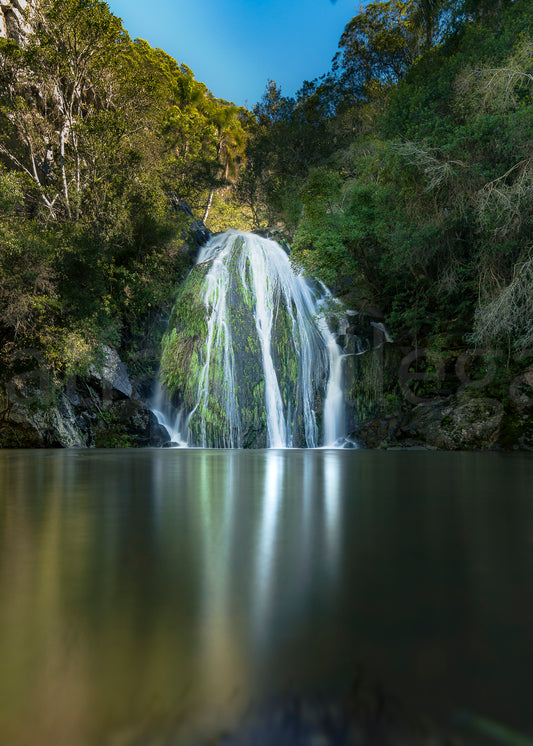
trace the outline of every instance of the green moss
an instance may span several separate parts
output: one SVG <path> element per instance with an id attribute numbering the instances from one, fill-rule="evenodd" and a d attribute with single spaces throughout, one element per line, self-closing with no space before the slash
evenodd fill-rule
<path id="1" fill-rule="evenodd" d="M 206 263 L 194 268 L 178 294 L 163 342 L 161 376 L 175 403 L 182 403 L 191 414 L 189 424 L 193 443 L 223 446 L 239 443 L 245 447 L 266 447 L 266 420 L 263 357 L 254 315 L 255 303 L 250 266 L 246 267 L 243 279 L 240 267 L 240 243 L 238 240 L 227 262 L 228 282 L 221 292 L 226 293 L 227 325 L 216 329 L 210 353 L 207 387 L 208 395 L 199 395 L 199 384 L 206 365 L 209 310 L 203 300 L 205 293 L 204 283 L 210 265 Z M 289 413 L 287 424 L 295 444 L 305 444 L 304 414 L 301 399 L 300 343 L 293 338 L 296 328 L 296 309 L 287 309 L 283 297 L 278 297 L 271 333 L 271 352 L 285 411 Z M 326 380 L 327 358 L 324 351 L 323 363 L 313 370 L 319 402 L 323 397 Z M 228 394 L 228 373 L 226 369 L 225 352 L 229 346 L 235 389 Z M 235 398 L 235 410 L 227 411 L 228 395 Z M 316 330 L 316 343 L 323 345 Z"/>
<path id="2" fill-rule="evenodd" d="M 171 313 L 167 330 L 162 339 L 161 370 L 161 379 L 172 397 L 180 396 L 191 404 L 195 398 L 193 393 L 196 389 L 199 374 L 203 365 L 199 357 L 199 352 L 207 335 L 206 309 L 202 299 L 202 286 L 209 267 L 205 264 L 194 267 L 180 289 Z"/>
<path id="3" fill-rule="evenodd" d="M 94 429 L 95 443 L 95 447 L 100 448 L 128 448 L 133 446 L 133 440 L 128 434 L 123 424 L 117 414 L 107 410 L 103 410 L 97 414 L 97 422 Z"/>
<path id="4" fill-rule="evenodd" d="M 401 352 L 387 345 L 377 350 L 368 352 L 356 357 L 354 381 L 350 396 L 357 404 L 357 418 L 362 422 L 373 417 L 384 417 L 394 414 L 400 410 L 403 402 L 403 397 L 400 389 L 398 373 L 400 368 Z"/>

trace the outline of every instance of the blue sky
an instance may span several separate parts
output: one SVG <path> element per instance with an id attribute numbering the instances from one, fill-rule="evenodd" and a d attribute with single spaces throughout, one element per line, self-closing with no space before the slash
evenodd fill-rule
<path id="1" fill-rule="evenodd" d="M 139 0 L 108 0 L 111 11 L 122 19 L 125 27 L 132 37 L 146 39 L 153 47 L 160 47 L 178 61 L 189 66 L 197 79 L 205 83 L 214 95 L 251 108 L 262 97 L 268 78 L 277 82 L 284 95 L 293 95 L 305 80 L 311 80 L 329 70 L 345 25 L 360 9 L 353 0 L 261 0 Z"/>

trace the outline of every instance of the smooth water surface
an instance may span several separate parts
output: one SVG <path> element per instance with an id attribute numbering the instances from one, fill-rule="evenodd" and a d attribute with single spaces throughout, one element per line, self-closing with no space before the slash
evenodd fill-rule
<path id="1" fill-rule="evenodd" d="M 528 455 L 373 452 L 332 450 L 305 451 L 121 450 L 117 451 L 0 451 L 0 743 L 12 746 L 94 746 L 165 743 L 222 727 L 254 701 L 291 687 L 321 691 L 348 681 L 359 666 L 390 690 L 409 699 L 428 714 L 444 720 L 458 707 L 500 721 L 525 733 L 533 733 L 532 687 L 533 637 L 533 459 Z"/>

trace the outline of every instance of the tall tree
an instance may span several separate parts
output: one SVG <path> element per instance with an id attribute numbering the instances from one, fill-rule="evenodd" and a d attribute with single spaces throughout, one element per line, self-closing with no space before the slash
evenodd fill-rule
<path id="1" fill-rule="evenodd" d="M 207 221 L 215 192 L 219 184 L 229 184 L 229 177 L 235 177 L 237 173 L 239 160 L 244 156 L 245 142 L 245 135 L 242 118 L 243 110 L 233 105 L 216 100 L 211 101 L 209 119 L 215 135 L 215 159 L 218 173 L 215 174 L 215 180 L 211 184 L 207 202 L 203 217 L 204 224 Z"/>
<path id="2" fill-rule="evenodd" d="M 369 4 L 347 24 L 339 43 L 340 50 L 334 60 L 333 69 L 343 90 L 345 100 L 348 105 L 363 99 L 374 99 L 385 89 L 398 81 L 421 52 L 423 41 L 419 28 L 413 23 L 413 0 L 387 0 L 383 2 L 374 2 Z M 424 0 L 427 5 L 433 0 Z"/>
<path id="3" fill-rule="evenodd" d="M 87 166 L 82 141 L 87 133 L 87 127 L 98 111 L 118 112 L 121 102 L 117 100 L 116 71 L 127 44 L 127 37 L 121 26 L 120 20 L 111 14 L 106 3 L 99 0 L 43 0 L 35 10 L 33 30 L 24 49 L 3 45 L 4 70 L 11 66 L 11 83 L 3 88 L 2 112 L 6 126 L 0 144 L 0 150 L 8 160 L 30 178 L 50 213 L 78 219 L 80 215 Z M 15 72 L 13 64 L 16 60 L 18 68 Z"/>

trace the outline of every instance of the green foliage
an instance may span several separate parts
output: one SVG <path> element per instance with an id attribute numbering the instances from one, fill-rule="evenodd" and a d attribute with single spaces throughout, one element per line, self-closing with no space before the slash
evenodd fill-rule
<path id="1" fill-rule="evenodd" d="M 204 84 L 196 81 L 191 70 L 142 40 L 131 40 L 103 0 L 44 0 L 38 5 L 32 30 L 24 47 L 0 38 L 0 302 L 0 357 L 3 378 L 9 378 L 13 357 L 22 348 L 39 349 L 58 383 L 70 374 L 85 371 L 105 342 L 121 347 L 134 371 L 152 375 L 164 326 L 178 285 L 189 267 L 183 239 L 187 218 L 171 210 L 169 194 L 187 201 L 196 212 L 204 211 L 211 192 L 234 181 L 242 158 L 248 116 L 244 110 L 214 97 Z"/>
<path id="2" fill-rule="evenodd" d="M 336 57 L 333 68 L 343 92 L 343 97 L 351 102 L 366 98 L 377 98 L 385 93 L 386 89 L 399 80 L 418 56 L 421 50 L 423 39 L 413 20 L 413 6 L 418 5 L 408 0 L 388 0 L 369 4 L 356 16 L 347 25 L 339 43 L 340 50 Z"/>
<path id="3" fill-rule="evenodd" d="M 321 165 L 339 146 L 340 132 L 335 133 L 330 129 L 333 125 L 330 92 L 327 83 L 305 83 L 296 99 L 283 97 L 280 88 L 270 80 L 263 97 L 254 109 L 255 120 L 249 126 L 246 156 L 246 168 L 239 181 L 238 192 L 241 200 L 248 205 L 255 219 L 255 227 L 262 227 L 280 222 L 290 229 L 296 226 L 301 215 L 302 207 L 300 191 L 310 169 Z"/>
<path id="4" fill-rule="evenodd" d="M 301 195 L 304 211 L 293 246 L 292 259 L 304 268 L 313 276 L 320 277 L 328 284 L 335 287 L 338 276 L 350 274 L 355 271 L 354 261 L 343 239 L 346 227 L 345 212 L 340 208 L 343 197 L 343 187 L 341 178 L 337 173 L 323 169 L 316 168 L 309 171 L 309 176 L 301 191 Z"/>
<path id="5" fill-rule="evenodd" d="M 470 336 L 471 341 L 482 346 L 493 347 L 499 344 L 503 344 L 505 348 L 514 352 L 524 352 L 533 348 L 533 327 L 532 323 L 533 315 L 533 259 L 529 259 L 515 266 L 512 279 L 506 286 L 500 287 L 492 297 L 479 305 L 476 311 L 473 332 Z"/>
<path id="6" fill-rule="evenodd" d="M 7 172 L 2 169 L 0 172 L 0 211 L 6 215 L 13 215 L 23 204 L 23 188 L 21 182 L 22 180 L 18 174 L 11 172 Z"/>
<path id="7" fill-rule="evenodd" d="M 229 229 L 248 231 L 253 230 L 257 224 L 253 214 L 248 205 L 240 200 L 235 188 L 222 188 L 215 193 L 213 199 L 209 216 L 209 228 L 213 233 L 222 232 Z"/>
<path id="8" fill-rule="evenodd" d="M 98 413 L 96 425 L 94 429 L 95 435 L 95 446 L 98 448 L 127 448 L 132 447 L 133 443 L 132 438 L 127 433 L 117 414 L 109 410 L 104 410 Z"/>
<path id="9" fill-rule="evenodd" d="M 184 394 L 186 404 L 191 410 L 195 402 L 197 380 L 202 366 L 201 357 L 207 333 L 206 310 L 202 300 L 201 289 L 207 269 L 204 265 L 197 265 L 191 271 L 186 281 L 180 286 L 169 320 L 167 328 L 162 340 L 161 365 L 161 379 L 172 396 L 177 392 Z"/>
<path id="10" fill-rule="evenodd" d="M 368 5 L 346 27 L 332 73 L 313 84 L 305 84 L 297 101 L 286 100 L 272 84 L 256 112 L 263 134 L 251 143 L 275 150 L 262 156 L 264 165 L 254 175 L 269 211 L 294 229 L 293 259 L 356 307 L 384 313 L 396 339 L 403 344 L 457 350 L 472 342 L 483 345 L 501 344 L 517 352 L 531 345 L 532 312 L 530 271 L 533 215 L 533 169 L 530 144 L 533 138 L 533 13 L 530 3 L 442 3 L 441 2 L 382 2 Z M 336 133 L 335 148 L 328 152 L 305 147 L 300 169 L 284 165 L 285 149 L 298 107 L 315 96 L 322 97 L 320 117 L 322 132 Z"/>

